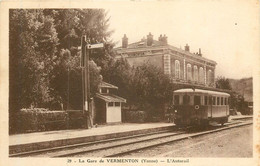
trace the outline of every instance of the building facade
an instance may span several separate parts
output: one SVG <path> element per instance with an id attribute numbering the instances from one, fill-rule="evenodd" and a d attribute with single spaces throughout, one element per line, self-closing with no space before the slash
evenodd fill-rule
<path id="1" fill-rule="evenodd" d="M 135 66 L 141 65 L 144 63 L 150 63 L 156 66 L 162 70 L 171 78 L 172 82 L 190 85 L 197 85 L 207 87 L 215 87 L 215 74 L 216 62 L 212 60 L 206 58 L 202 56 L 201 49 L 196 53 L 191 53 L 188 43 L 184 50 L 170 45 L 167 42 L 167 36 L 160 35 L 157 41 L 153 39 L 153 34 L 149 33 L 146 38 L 140 39 L 142 40 L 128 45 L 128 39 L 126 35 L 122 38 L 122 46 L 114 49 L 116 54 L 116 58 L 126 58 L 130 65 Z"/>

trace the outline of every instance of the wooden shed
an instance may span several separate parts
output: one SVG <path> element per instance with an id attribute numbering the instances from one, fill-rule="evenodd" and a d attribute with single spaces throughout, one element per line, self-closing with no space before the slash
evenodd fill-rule
<path id="1" fill-rule="evenodd" d="M 119 88 L 111 84 L 104 82 L 102 82 L 99 87 L 99 93 L 97 93 L 95 98 L 96 118 L 96 122 L 100 124 L 107 123 L 111 123 L 122 122 L 122 114 L 121 109 L 122 103 L 125 103 L 126 101 L 127 100 L 123 98 L 110 93 L 110 90 L 113 89 L 117 89 Z"/>

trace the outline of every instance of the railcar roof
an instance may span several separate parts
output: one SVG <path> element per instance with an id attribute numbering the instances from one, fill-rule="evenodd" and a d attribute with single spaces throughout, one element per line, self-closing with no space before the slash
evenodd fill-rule
<path id="1" fill-rule="evenodd" d="M 175 90 L 174 93 L 192 93 L 190 92 L 194 93 L 198 92 L 196 93 L 202 93 L 215 95 L 219 95 L 230 96 L 228 93 L 215 91 L 208 90 L 198 89 L 194 89 L 188 88 L 190 89 L 183 89 Z"/>

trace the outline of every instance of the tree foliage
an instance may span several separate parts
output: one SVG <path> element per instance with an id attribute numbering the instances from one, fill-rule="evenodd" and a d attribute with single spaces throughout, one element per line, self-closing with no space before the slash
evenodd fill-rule
<path id="1" fill-rule="evenodd" d="M 97 51 L 92 53 L 93 57 L 89 57 L 95 61 L 90 61 L 90 69 L 91 73 L 90 78 L 94 84 L 91 84 L 91 91 L 92 95 L 95 93 L 97 85 L 100 80 L 99 76 L 100 72 L 99 64 L 105 64 L 106 59 L 110 57 L 109 53 L 111 49 L 112 43 L 109 38 L 112 32 L 108 30 L 109 22 L 106 12 L 102 9 L 72 9 L 68 10 L 64 9 L 12 9 L 10 12 L 10 34 L 9 32 L 10 45 L 9 49 L 10 67 L 10 95 L 9 100 L 11 113 L 23 108 L 34 107 L 43 107 L 56 109 L 60 109 L 60 104 L 63 103 L 65 109 L 82 109 L 82 101 L 78 99 L 82 97 L 82 83 L 80 63 L 80 54 L 78 48 L 80 45 L 82 34 L 86 35 L 89 43 L 107 43 L 105 50 Z"/>
<path id="2" fill-rule="evenodd" d="M 219 76 L 216 81 L 216 88 L 218 88 L 228 90 L 232 90 L 232 88 L 228 79 L 224 77 Z"/>
<path id="3" fill-rule="evenodd" d="M 127 60 L 122 58 L 122 59 L 117 60 L 113 59 L 110 59 L 104 67 L 103 67 L 101 72 L 104 80 L 114 85 L 118 86 L 118 90 L 114 93 L 119 93 L 117 94 L 123 97 L 126 98 L 127 102 L 127 103 L 131 103 L 132 95 L 133 91 L 131 90 L 133 89 L 131 86 L 132 78 L 134 77 L 132 71 L 133 73 L 132 69 L 128 63 Z"/>
<path id="4" fill-rule="evenodd" d="M 164 74 L 162 70 L 155 66 L 149 63 L 145 63 L 137 67 L 132 67 L 128 64 L 127 60 L 122 58 L 116 61 L 112 60 L 108 63 L 108 67 L 102 70 L 102 74 L 105 80 L 119 87 L 118 92 L 119 95 L 127 99 L 127 105 L 132 109 L 136 109 L 144 111 L 148 111 L 152 115 L 158 115 L 164 111 L 162 111 L 164 103 L 168 102 L 170 98 L 171 92 L 171 86 L 169 77 Z"/>
<path id="5" fill-rule="evenodd" d="M 132 86 L 134 94 L 133 102 L 138 104 L 139 108 L 144 110 L 149 111 L 153 114 L 157 115 L 161 113 L 163 113 L 163 104 L 164 104 L 169 101 L 171 93 L 171 86 L 169 77 L 163 73 L 163 71 L 156 66 L 153 65 L 148 63 L 146 63 L 142 65 L 135 68 L 134 69 L 134 75 L 132 83 Z"/>
<path id="6" fill-rule="evenodd" d="M 222 89 L 231 90 L 230 96 L 230 100 L 229 105 L 230 103 L 230 108 L 240 112 L 243 114 L 244 114 L 248 113 L 246 112 L 248 108 L 247 103 L 245 101 L 243 96 L 237 92 L 233 91 L 231 85 L 228 79 L 224 77 L 218 77 L 216 83 L 216 87 Z"/>
<path id="7" fill-rule="evenodd" d="M 50 91 L 49 82 L 50 78 L 50 74 L 53 68 L 53 58 L 57 52 L 56 46 L 58 45 L 57 33 L 53 23 L 54 20 L 50 17 L 44 15 L 42 10 L 10 10 L 10 62 L 10 101 L 11 99 L 10 107 L 14 106 L 18 107 L 29 107 L 30 105 L 39 106 L 41 107 L 52 100 L 52 98 L 49 92 Z"/>

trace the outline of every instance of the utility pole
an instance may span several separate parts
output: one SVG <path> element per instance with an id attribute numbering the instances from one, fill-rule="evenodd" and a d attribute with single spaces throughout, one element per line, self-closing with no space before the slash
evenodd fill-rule
<path id="1" fill-rule="evenodd" d="M 86 120 L 87 120 L 86 124 L 87 128 L 91 128 L 93 126 L 92 111 L 90 106 L 91 102 L 90 95 L 90 88 L 89 69 L 89 58 L 91 49 L 100 48 L 104 47 L 103 46 L 103 43 L 90 45 L 90 44 L 87 43 L 86 35 L 83 35 L 81 39 L 81 58 L 82 76 L 82 83 L 83 101 L 83 115 Z"/>
<path id="2" fill-rule="evenodd" d="M 89 113 L 88 107 L 89 109 L 88 100 L 88 77 L 89 79 L 88 74 L 89 68 L 88 63 L 89 55 L 87 50 L 86 49 L 87 42 L 86 39 L 86 35 L 83 35 L 81 39 L 81 58 L 82 76 L 82 83 L 83 105 L 83 110 L 82 108 L 84 119 L 86 119 L 86 124 L 85 122 L 87 128 L 91 127 Z"/>

